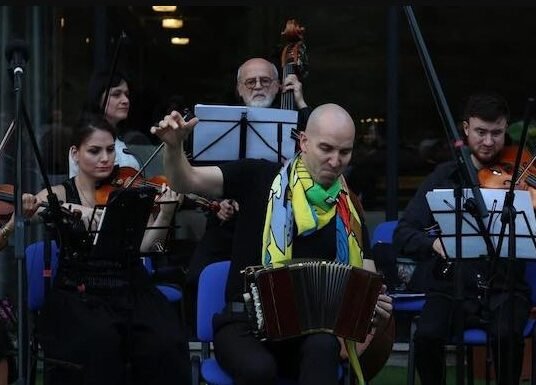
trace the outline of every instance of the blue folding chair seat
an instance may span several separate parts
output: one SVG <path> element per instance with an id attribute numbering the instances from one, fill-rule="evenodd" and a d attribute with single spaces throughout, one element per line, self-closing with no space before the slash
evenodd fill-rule
<path id="1" fill-rule="evenodd" d="M 158 284 L 154 286 L 164 295 L 169 302 L 173 303 L 177 303 L 182 300 L 183 296 L 182 290 L 176 286 L 172 284 Z M 151 276 L 155 273 L 151 257 L 142 257 L 143 264 Z M 183 312 L 184 315 L 183 309 L 181 309 Z"/>

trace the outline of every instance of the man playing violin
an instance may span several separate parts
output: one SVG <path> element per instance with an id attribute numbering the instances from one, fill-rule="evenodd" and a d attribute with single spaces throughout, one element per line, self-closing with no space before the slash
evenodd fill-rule
<path id="1" fill-rule="evenodd" d="M 292 232 L 285 239 L 292 240 L 292 246 L 285 249 L 287 258 L 300 257 L 323 256 L 327 259 L 360 265 L 369 270 L 375 271 L 373 260 L 368 259 L 368 238 L 362 215 L 352 199 L 342 174 L 351 157 L 355 132 L 355 127 L 351 117 L 343 108 L 334 104 L 318 106 L 311 114 L 306 129 L 300 136 L 300 152 L 282 168 L 282 165 L 264 160 L 248 159 L 226 163 L 220 166 L 192 167 L 183 152 L 183 143 L 197 122 L 195 118 L 187 122 L 175 111 L 165 117 L 152 131 L 165 142 L 164 163 L 168 178 L 173 188 L 183 192 L 193 192 L 216 197 L 224 195 L 232 198 L 240 204 L 240 214 L 237 219 L 233 241 L 233 257 L 226 290 L 227 305 L 223 312 L 213 317 L 215 356 L 237 385 L 252 384 L 274 384 L 278 375 L 296 378 L 303 385 L 336 385 L 340 346 L 336 336 L 324 333 L 311 334 L 277 342 L 263 343 L 253 336 L 243 300 L 243 276 L 241 271 L 249 266 L 258 265 L 271 255 L 263 234 L 286 231 L 268 219 L 277 216 L 268 208 L 278 194 L 272 192 L 276 184 L 288 170 L 301 170 L 299 175 L 313 184 L 311 192 L 314 196 L 303 196 L 302 204 L 288 203 L 294 218 L 301 220 L 314 214 L 309 210 L 324 210 L 323 221 L 308 229 L 306 237 L 291 226 L 284 227 Z M 392 311 L 391 298 L 381 293 L 376 304 L 378 322 L 388 319 Z M 345 231 L 336 231 L 339 215 L 350 215 L 352 224 L 351 239 L 340 239 Z M 280 194 L 291 194 L 292 188 L 298 196 L 296 185 L 290 185 Z M 348 205 L 334 206 L 338 199 L 344 200 Z"/>
<path id="2" fill-rule="evenodd" d="M 448 161 L 437 166 L 421 185 L 416 194 L 408 204 L 394 234 L 394 245 L 399 254 L 410 256 L 418 261 L 417 269 L 421 270 L 429 280 L 426 285 L 426 302 L 418 322 L 415 337 L 416 366 L 423 385 L 445 384 L 445 345 L 456 330 L 453 322 L 459 315 L 464 317 L 464 328 L 481 327 L 486 321 L 491 339 L 498 384 L 504 385 L 509 384 L 508 361 L 509 352 L 513 351 L 513 370 L 517 385 L 521 371 L 523 351 L 523 330 L 529 315 L 530 303 L 529 299 L 530 291 L 524 279 L 524 263 L 518 260 L 514 267 L 515 295 L 510 299 L 507 294 L 506 273 L 506 262 L 504 258 L 498 261 L 491 277 L 489 260 L 465 260 L 461 267 L 462 271 L 464 300 L 462 308 L 457 307 L 455 297 L 456 289 L 451 274 L 444 274 L 451 269 L 437 269 L 445 265 L 446 254 L 439 236 L 439 228 L 433 217 L 426 200 L 426 193 L 434 189 L 455 187 L 458 175 L 456 162 Z M 493 165 L 498 159 L 505 145 L 509 111 L 507 103 L 501 96 L 494 93 L 479 93 L 470 96 L 465 106 L 462 127 L 471 154 L 472 166 L 477 170 Z M 513 301 L 514 317 L 513 330 L 515 339 L 509 340 L 509 301 Z M 490 301 L 483 301 L 486 296 Z M 486 291 L 485 286 L 492 287 Z"/>
<path id="3" fill-rule="evenodd" d="M 189 360 L 188 346 L 176 312 L 153 284 L 139 258 L 132 258 L 130 267 L 118 262 L 113 254 L 97 259 L 81 258 L 74 255 L 60 255 L 54 286 L 47 297 L 38 321 L 44 351 L 48 357 L 82 365 L 83 369 L 77 370 L 58 365 L 50 373 L 50 383 L 55 384 L 123 384 L 130 375 L 132 384 L 168 384 L 189 383 L 191 375 Z M 97 212 L 97 218 L 93 218 L 96 183 L 106 178 L 112 173 L 115 157 L 115 132 L 113 126 L 100 116 L 90 116 L 74 131 L 72 154 L 79 166 L 79 174 L 52 188 L 66 209 L 80 211 L 82 220 L 87 228 L 95 228 L 102 212 Z M 139 251 L 149 251 L 156 240 L 163 238 L 175 210 L 178 194 L 163 186 L 163 193 L 159 200 L 172 203 L 162 204 L 156 219 L 150 218 L 148 226 L 160 226 L 164 228 L 146 230 Z M 33 210 L 39 212 L 38 204 L 46 200 L 47 190 L 37 193 Z M 131 364 L 131 374 L 126 367 L 126 353 Z M 124 351 L 128 341 L 129 353 Z"/>

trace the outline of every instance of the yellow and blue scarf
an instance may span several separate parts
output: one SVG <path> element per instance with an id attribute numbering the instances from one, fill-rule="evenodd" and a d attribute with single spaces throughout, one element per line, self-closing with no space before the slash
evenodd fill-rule
<path id="1" fill-rule="evenodd" d="M 351 201 L 348 188 L 342 174 L 338 179 L 329 189 L 325 189 L 314 181 L 298 154 L 284 165 L 272 183 L 268 204 L 263 234 L 262 257 L 262 263 L 265 265 L 289 261 L 292 259 L 292 243 L 295 235 L 306 235 L 322 228 L 336 216 L 336 262 L 347 264 L 361 268 L 363 264 L 363 251 L 361 247 L 361 222 L 356 210 Z M 350 361 L 356 373 L 360 384 L 364 384 L 362 371 L 358 361 L 355 342 L 347 341 L 346 345 Z M 294 223 L 298 233 L 294 235 Z"/>

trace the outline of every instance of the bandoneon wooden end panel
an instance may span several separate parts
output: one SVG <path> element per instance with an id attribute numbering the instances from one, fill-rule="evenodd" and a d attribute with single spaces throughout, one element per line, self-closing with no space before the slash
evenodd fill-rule
<path id="1" fill-rule="evenodd" d="M 369 331 L 377 299 L 381 289 L 382 283 L 382 278 L 379 274 L 373 273 L 363 269 L 356 268 L 352 268 L 350 273 L 352 277 L 347 282 L 343 295 L 343 299 L 336 323 L 335 328 L 335 332 L 338 336 L 362 342 L 364 341 Z"/>
<path id="2" fill-rule="evenodd" d="M 288 273 L 288 269 L 282 268 L 278 269 L 271 269 L 271 274 L 258 274 L 257 279 L 265 320 L 265 332 L 268 337 L 275 339 L 279 339 L 299 335 L 301 330 L 299 322 L 298 308 L 293 295 L 294 287 L 291 277 Z M 278 298 L 286 298 L 286 301 L 279 301 Z"/>

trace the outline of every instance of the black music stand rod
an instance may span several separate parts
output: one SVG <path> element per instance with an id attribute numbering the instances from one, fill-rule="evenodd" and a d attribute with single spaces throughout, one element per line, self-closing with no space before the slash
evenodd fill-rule
<path id="1" fill-rule="evenodd" d="M 72 214 L 61 207 L 56 195 L 52 191 L 49 179 L 46 173 L 32 126 L 22 99 L 23 77 L 26 63 L 28 59 L 28 50 L 26 44 L 21 40 L 16 39 L 9 43 L 4 54 L 9 64 L 9 70 L 13 78 L 13 82 L 15 98 L 15 109 L 14 126 L 17 132 L 16 141 L 16 182 L 14 186 L 15 224 L 15 256 L 17 263 L 17 291 L 18 297 L 17 302 L 18 330 L 17 328 L 18 346 L 17 362 L 18 366 L 18 378 L 16 384 L 25 385 L 30 377 L 29 352 L 29 330 L 27 312 L 27 290 L 26 269 L 24 245 L 25 236 L 24 231 L 24 220 L 22 211 L 22 120 L 23 120 L 46 188 L 48 192 L 48 202 L 49 222 L 54 223 L 61 239 L 70 245 L 68 236 L 72 231 L 75 218 Z M 59 232 L 60 228 L 68 231 Z"/>
<path id="2" fill-rule="evenodd" d="M 497 255 L 482 219 L 489 215 L 478 184 L 476 172 L 471 160 L 469 147 L 465 145 L 458 132 L 438 78 L 434 68 L 411 6 L 403 6 L 411 32 L 437 107 L 444 126 L 452 154 L 457 163 L 459 178 L 458 185 L 455 189 L 456 201 L 455 219 L 456 227 L 456 272 L 455 276 L 456 292 L 456 300 L 459 306 L 463 303 L 463 290 L 461 272 L 462 250 L 461 246 L 462 214 L 461 198 L 463 186 L 468 186 L 472 191 L 474 197 L 471 201 L 469 212 L 473 215 L 485 241 L 489 255 Z M 463 323 L 457 322 L 456 343 L 457 368 L 456 375 L 458 385 L 463 385 L 465 380 L 463 367 L 464 359 L 463 334 Z"/>
<path id="3" fill-rule="evenodd" d="M 509 325 L 508 336 L 510 342 L 508 356 L 508 375 L 509 385 L 514 385 L 515 381 L 513 363 L 514 345 L 513 347 L 514 335 L 513 329 L 514 315 L 514 306 L 513 302 L 514 298 L 514 287 L 513 270 L 516 258 L 516 227 L 515 223 L 517 212 L 514 203 L 515 194 L 514 189 L 518 178 L 521 163 L 522 153 L 526 143 L 529 124 L 533 114 L 535 99 L 529 96 L 526 106 L 523 126 L 514 167 L 511 178 L 509 188 L 505 195 L 501 217 L 501 228 L 497 244 L 498 253 L 501 250 L 507 225 L 509 230 L 508 239 L 507 280 L 508 294 L 509 304 L 508 308 L 509 318 Z M 493 276 L 495 266 L 499 256 L 493 260 L 490 276 Z M 504 368 L 499 369 L 504 371 Z"/>

